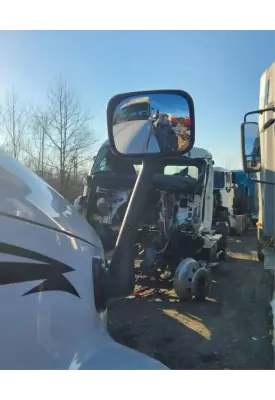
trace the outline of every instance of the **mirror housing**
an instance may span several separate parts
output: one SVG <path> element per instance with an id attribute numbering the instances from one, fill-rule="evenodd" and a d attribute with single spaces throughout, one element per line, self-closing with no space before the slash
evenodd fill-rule
<path id="1" fill-rule="evenodd" d="M 118 156 L 132 158 L 137 157 L 145 159 L 158 157 L 178 155 L 187 153 L 192 149 L 195 139 L 195 127 L 194 104 L 190 95 L 184 91 L 178 90 L 153 90 L 149 91 L 142 91 L 119 94 L 111 98 L 107 107 L 107 120 L 109 141 L 112 152 Z M 176 117 L 178 122 L 177 127 L 173 127 L 171 123 L 172 117 Z"/>
<path id="2" fill-rule="evenodd" d="M 257 122 L 245 122 L 241 124 L 241 147 L 243 167 L 244 172 L 249 173 L 255 173 L 261 171 L 261 162 L 260 141 L 259 130 Z"/>

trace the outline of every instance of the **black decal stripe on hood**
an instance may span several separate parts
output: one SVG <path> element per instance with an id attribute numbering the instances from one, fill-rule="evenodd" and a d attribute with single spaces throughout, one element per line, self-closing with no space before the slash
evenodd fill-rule
<path id="1" fill-rule="evenodd" d="M 80 298 L 79 294 L 74 287 L 63 274 L 65 273 L 74 271 L 74 269 L 64 263 L 58 261 L 51 258 L 29 250 L 16 246 L 4 243 L 0 243 L 0 253 L 13 255 L 34 260 L 39 262 L 32 262 L 24 261 L 20 262 L 16 261 L 0 261 L 0 285 L 5 285 L 32 281 L 43 280 L 40 284 L 27 292 L 23 294 L 23 296 L 44 291 L 62 291 L 67 292 Z"/>
<path id="2" fill-rule="evenodd" d="M 12 283 L 16 283 L 47 279 L 54 278 L 62 276 L 62 271 L 58 271 L 56 267 L 48 264 L 28 262 L 18 262 L 0 261 L 0 285 L 4 285 Z"/>
<path id="3" fill-rule="evenodd" d="M 58 267 L 59 269 L 59 273 L 64 273 L 73 271 L 75 270 L 66 264 L 52 258 L 33 251 L 17 246 L 1 242 L 0 243 L 0 253 L 3 253 L 17 256 L 49 264 L 53 267 Z"/>
<path id="4" fill-rule="evenodd" d="M 48 279 L 41 283 L 37 286 L 22 295 L 24 296 L 36 293 L 50 291 L 63 291 L 71 294 L 79 298 L 80 298 L 79 294 L 78 293 L 74 287 L 65 276 L 61 275 L 58 277 Z"/>

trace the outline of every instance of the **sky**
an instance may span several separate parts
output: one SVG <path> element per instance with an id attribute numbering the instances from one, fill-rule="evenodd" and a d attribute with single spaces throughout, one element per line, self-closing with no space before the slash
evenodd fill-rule
<path id="1" fill-rule="evenodd" d="M 67 81 L 69 86 L 76 94 L 81 103 L 92 115 L 92 127 L 101 144 L 107 137 L 106 108 L 108 101 L 113 95 L 123 92 L 152 89 L 181 89 L 186 91 L 192 96 L 195 107 L 196 135 L 195 146 L 204 148 L 212 153 L 216 165 L 228 168 L 241 168 L 240 155 L 240 125 L 246 112 L 258 108 L 260 75 L 275 61 L 275 31 L 0 31 L 0 103 L 7 92 L 14 88 L 22 101 L 30 101 L 38 105 L 44 105 L 49 85 L 53 85 L 60 76 Z"/>

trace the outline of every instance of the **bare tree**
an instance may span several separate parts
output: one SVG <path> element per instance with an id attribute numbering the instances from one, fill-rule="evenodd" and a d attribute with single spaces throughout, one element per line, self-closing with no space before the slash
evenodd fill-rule
<path id="1" fill-rule="evenodd" d="M 70 91 L 66 82 L 61 80 L 54 89 L 50 89 L 48 96 L 48 127 L 45 133 L 50 142 L 50 146 L 53 151 L 51 157 L 51 162 L 57 167 L 60 178 L 60 190 L 63 195 L 66 195 L 69 182 L 72 174 L 77 175 L 77 171 L 91 158 L 92 147 L 96 142 L 88 126 L 91 117 L 88 113 L 82 110 L 74 94 Z"/>
<path id="2" fill-rule="evenodd" d="M 27 130 L 28 120 L 28 115 L 25 106 L 20 104 L 18 100 L 18 97 L 13 88 L 11 93 L 7 95 L 6 101 L 2 108 L 0 108 L 0 112 L 2 131 L 3 133 L 4 145 L 8 151 L 10 151 L 15 158 L 20 159 L 22 155 L 23 150 L 24 136 Z"/>
<path id="3" fill-rule="evenodd" d="M 33 112 L 31 118 L 30 131 L 31 143 L 29 143 L 28 149 L 31 150 L 29 156 L 32 157 L 33 168 L 38 175 L 44 178 L 46 167 L 50 165 L 49 159 L 50 155 L 49 140 L 49 118 L 47 112 L 37 110 Z"/>

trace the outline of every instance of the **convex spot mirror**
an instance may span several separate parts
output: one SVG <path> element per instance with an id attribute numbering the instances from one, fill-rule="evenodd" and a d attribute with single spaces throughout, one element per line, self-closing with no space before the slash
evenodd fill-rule
<path id="1" fill-rule="evenodd" d="M 195 128 L 194 105 L 191 96 L 186 92 L 179 90 L 159 90 L 155 91 L 147 91 L 127 93 L 116 95 L 108 102 L 107 113 L 108 132 L 111 150 L 116 154 L 120 156 L 132 157 L 153 156 L 170 156 L 184 154 L 190 151 L 194 145 L 195 137 Z"/>
<path id="2" fill-rule="evenodd" d="M 244 171 L 248 173 L 252 173 L 259 172 L 261 168 L 260 142 L 259 129 L 257 122 L 246 122 L 241 124 L 241 143 L 242 151 L 243 167 Z"/>

